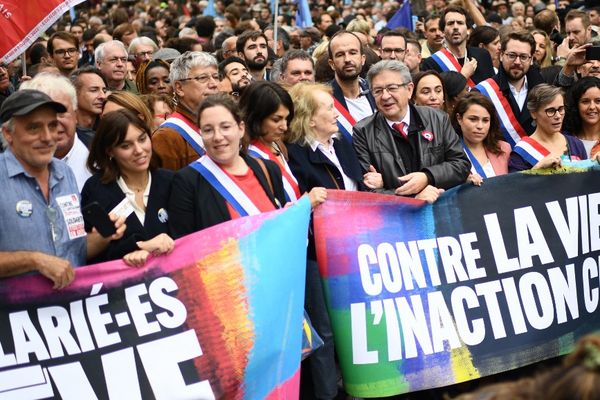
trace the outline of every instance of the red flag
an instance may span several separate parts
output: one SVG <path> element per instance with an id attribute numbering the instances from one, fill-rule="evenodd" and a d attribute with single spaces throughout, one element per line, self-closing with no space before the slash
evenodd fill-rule
<path id="1" fill-rule="evenodd" d="M 16 0 L 5 0 L 0 3 L 0 34 L 3 38 L 0 41 L 0 63 L 7 63 L 13 60 L 26 50 L 36 39 L 65 13 L 68 9 L 86 0 L 28 0 L 24 2 Z"/>

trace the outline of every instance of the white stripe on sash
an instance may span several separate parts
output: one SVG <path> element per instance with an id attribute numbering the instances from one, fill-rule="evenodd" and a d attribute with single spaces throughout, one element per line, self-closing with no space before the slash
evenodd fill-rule
<path id="1" fill-rule="evenodd" d="M 241 216 L 257 215 L 261 213 L 260 211 L 251 200 L 229 176 L 209 157 L 205 155 L 198 160 L 189 165 L 195 169 L 218 191 Z"/>
<path id="2" fill-rule="evenodd" d="M 522 127 L 517 127 L 511 122 L 511 118 L 516 121 L 516 118 L 504 96 L 501 92 L 500 95 L 492 86 L 488 80 L 486 80 L 479 83 L 476 87 L 480 92 L 488 97 L 492 102 L 497 112 L 500 122 L 502 132 L 505 139 L 514 148 L 517 143 L 521 140 L 522 135 L 518 132 L 525 133 Z M 503 103 L 502 99 L 506 100 Z"/>
<path id="3" fill-rule="evenodd" d="M 202 138 L 201 138 L 200 134 L 193 129 L 186 123 L 180 119 L 173 117 L 169 117 L 164 123 L 159 126 L 159 128 L 168 127 L 176 130 L 197 153 L 201 156 L 205 154 L 205 150 Z"/>
<path id="4" fill-rule="evenodd" d="M 298 199 L 292 185 L 287 178 L 285 174 L 282 174 L 283 185 L 286 196 L 286 201 L 295 201 Z M 267 160 L 271 160 L 268 154 L 256 146 L 251 144 L 248 149 L 248 153 L 254 157 L 261 158 Z M 284 168 L 289 175 L 289 176 L 297 186 L 297 180 L 293 175 L 291 171 L 287 162 L 283 159 L 283 164 Z"/>
<path id="5" fill-rule="evenodd" d="M 535 146 L 535 144 L 530 142 L 531 138 L 527 137 L 518 142 L 513 150 L 518 154 L 530 164 L 534 166 L 541 160 L 549 154 L 550 152 L 540 147 L 541 148 L 535 148 L 542 145 Z M 545 150 L 545 154 L 541 151 Z"/>

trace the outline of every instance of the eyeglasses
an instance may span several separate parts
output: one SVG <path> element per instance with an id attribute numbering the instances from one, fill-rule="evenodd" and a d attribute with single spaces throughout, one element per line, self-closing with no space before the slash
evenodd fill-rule
<path id="1" fill-rule="evenodd" d="M 405 51 L 405 49 L 401 48 L 382 48 L 381 50 L 383 54 L 387 55 L 391 55 L 392 53 L 399 54 L 403 54 Z"/>
<path id="2" fill-rule="evenodd" d="M 128 59 L 127 57 L 114 57 L 107 59 L 107 62 L 111 64 L 115 64 L 118 62 L 125 64 L 127 63 Z"/>
<path id="3" fill-rule="evenodd" d="M 201 84 L 203 84 L 207 83 L 211 79 L 216 82 L 219 82 L 219 77 L 218 73 L 213 73 L 215 74 L 205 74 L 194 77 L 193 77 L 186 78 L 178 80 L 181 82 L 193 80 Z"/>
<path id="4" fill-rule="evenodd" d="M 523 64 L 531 59 L 531 55 L 525 54 L 507 53 L 504 53 L 505 56 L 511 61 L 515 61 L 517 57 Z"/>
<path id="5" fill-rule="evenodd" d="M 371 92 L 374 97 L 379 97 L 383 95 L 384 90 L 391 94 L 395 94 L 395 93 L 399 92 L 400 88 L 407 86 L 407 85 L 412 82 L 405 82 L 407 83 L 397 84 L 391 84 L 387 85 L 384 87 L 379 87 L 371 89 Z"/>
<path id="6" fill-rule="evenodd" d="M 214 127 L 210 126 L 206 127 L 200 129 L 200 134 L 203 139 L 209 139 L 213 138 L 217 131 L 223 136 L 230 136 L 235 133 L 234 128 L 238 125 L 232 124 L 227 123 L 218 127 Z"/>
<path id="7" fill-rule="evenodd" d="M 153 55 L 155 53 L 152 51 L 142 51 L 144 52 L 139 52 L 135 54 L 137 58 L 138 57 L 149 57 Z"/>
<path id="8" fill-rule="evenodd" d="M 557 108 L 548 108 L 544 110 L 548 118 L 554 117 L 557 112 L 561 115 L 564 115 L 565 113 L 565 106 L 561 106 Z"/>
<path id="9" fill-rule="evenodd" d="M 58 49 L 53 52 L 55 55 L 62 56 L 74 54 L 76 54 L 78 53 L 78 49 L 73 47 L 74 48 L 62 49 Z"/>

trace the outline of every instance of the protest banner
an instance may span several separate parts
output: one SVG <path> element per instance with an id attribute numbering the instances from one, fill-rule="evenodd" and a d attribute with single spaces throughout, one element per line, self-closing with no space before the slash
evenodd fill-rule
<path id="1" fill-rule="evenodd" d="M 179 239 L 172 254 L 152 259 L 143 269 L 129 268 L 119 261 L 78 268 L 75 281 L 64 290 L 54 291 L 49 280 L 39 275 L 24 276 L 0 281 L 0 399 L 40 399 L 44 398 L 83 399 L 297 399 L 302 341 L 304 288 L 306 261 L 306 241 L 310 211 L 310 202 L 306 198 L 287 209 L 231 221 Z"/>
<path id="2" fill-rule="evenodd" d="M 600 207 L 600 172 L 589 172 L 553 175 L 513 174 L 485 180 L 483 186 L 463 185 L 447 192 L 432 206 L 415 200 L 365 193 L 331 192 L 326 203 L 316 210 L 314 220 L 318 260 L 346 391 L 356 397 L 379 397 L 449 385 L 510 370 L 569 352 L 578 338 L 586 334 L 600 331 L 599 304 Z"/>
<path id="3" fill-rule="evenodd" d="M 22 53 L 43 33 L 67 11 L 71 8 L 86 0 L 29 0 L 26 2 L 14 0 L 4 0 L 0 2 L 0 32 L 2 32 L 2 40 L 0 40 L 0 64 L 5 64 L 12 61 Z"/>

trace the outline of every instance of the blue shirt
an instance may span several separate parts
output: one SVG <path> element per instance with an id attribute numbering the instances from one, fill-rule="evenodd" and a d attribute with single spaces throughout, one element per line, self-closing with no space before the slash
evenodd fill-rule
<path id="1" fill-rule="evenodd" d="M 49 201 L 47 202 L 35 178 L 28 174 L 9 148 L 0 155 L 0 186 L 2 193 L 0 200 L 0 251 L 37 251 L 56 256 L 70 261 L 73 266 L 86 265 L 86 243 L 85 232 L 79 229 L 83 229 L 83 220 L 81 216 L 79 192 L 74 174 L 64 162 L 54 159 L 50 162 L 49 189 Z"/>

